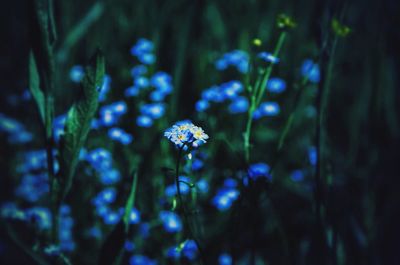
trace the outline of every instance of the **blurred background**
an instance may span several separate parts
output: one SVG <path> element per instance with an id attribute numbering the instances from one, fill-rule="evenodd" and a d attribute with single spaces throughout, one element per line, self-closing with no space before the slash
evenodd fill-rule
<path id="1" fill-rule="evenodd" d="M 249 0 L 214 1 L 210 0 L 185 1 L 125 0 L 111 1 L 54 1 L 54 19 L 57 35 L 54 45 L 54 78 L 55 118 L 66 113 L 80 92 L 80 84 L 74 78 L 73 66 L 86 66 L 98 47 L 103 51 L 110 89 L 98 109 L 122 100 L 128 109 L 118 125 L 133 136 L 133 143 L 123 145 L 110 140 L 107 126 L 92 129 L 85 147 L 88 153 L 103 147 L 111 155 L 114 166 L 121 178 L 110 185 L 98 180 L 103 169 L 96 171 L 90 159 L 83 159 L 78 167 L 73 186 L 65 201 L 73 224 L 69 231 L 74 243 L 63 252 L 71 264 L 98 264 L 99 257 L 106 260 L 116 252 L 109 248 L 114 239 L 110 238 L 118 223 L 102 221 L 92 199 L 110 186 L 117 192 L 114 208 L 123 207 L 131 186 L 131 168 L 138 169 L 138 184 L 135 205 L 141 217 L 129 234 L 130 247 L 126 245 L 120 264 L 196 264 L 199 253 L 189 248 L 183 231 L 175 233 L 162 226 L 161 211 L 169 211 L 175 199 L 167 191 L 168 186 L 174 184 L 168 168 L 174 168 L 176 152 L 163 136 L 164 130 L 179 120 L 189 119 L 203 128 L 211 139 L 193 155 L 203 163 L 197 170 L 191 165 L 182 165 L 182 174 L 206 189 L 184 195 L 194 210 L 192 223 L 203 249 L 205 264 L 399 264 L 400 208 L 398 163 L 400 142 L 398 59 L 400 43 L 399 19 L 400 3 L 394 0 L 375 1 Z M 28 65 L 29 51 L 38 38 L 32 25 L 32 3 L 26 0 L 16 0 L 3 4 L 0 13 L 2 36 L 0 44 L 1 91 L 0 110 L 3 126 L 0 132 L 0 204 L 15 202 L 19 209 L 49 206 L 48 189 L 28 201 L 19 191 L 25 176 L 20 169 L 27 151 L 44 149 L 43 131 L 38 110 L 29 93 Z M 244 75 L 232 67 L 222 71 L 215 63 L 228 52 L 241 49 L 251 57 L 258 51 L 273 51 L 280 35 L 275 20 L 282 13 L 292 17 L 296 24 L 288 33 L 272 76 L 285 80 L 285 92 L 269 97 L 281 107 L 279 115 L 262 119 L 254 123 L 250 165 L 243 158 L 243 134 L 247 116 L 240 111 L 228 111 L 229 106 L 215 104 L 206 111 L 199 110 L 198 103 L 207 88 L 234 80 L 245 82 Z M 147 97 L 131 97 L 126 90 L 137 82 L 131 68 L 142 63 L 132 53 L 132 47 L 142 38 L 152 41 L 155 60 L 148 69 L 151 74 L 161 71 L 168 73 L 173 90 L 165 100 L 165 113 L 151 127 L 137 121 Z M 29 223 L 2 218 L 0 234 L 0 264 L 69 264 L 53 257 L 46 257 L 45 249 L 49 242 L 45 229 L 39 231 Z M 321 74 L 320 81 L 301 86 L 304 91 L 298 101 L 296 89 L 301 84 L 302 66 L 306 58 L 315 61 Z M 4 126 L 4 117 L 15 119 L 33 135 L 29 141 L 14 144 Z M 274 169 L 272 179 L 251 179 L 250 184 L 245 181 L 249 166 L 263 163 Z M 232 188 L 239 196 L 229 209 L 222 209 L 218 197 L 221 187 Z M 296 114 L 282 150 L 274 151 L 291 112 Z M 346 36 L 339 36 L 332 28 L 332 19 L 337 19 L 351 30 Z M 329 90 L 321 107 L 321 92 L 328 82 Z M 171 254 L 169 249 L 182 244 L 182 253 Z M 254 48 L 253 41 L 256 37 L 262 41 L 261 47 Z M 39 193 L 33 187 L 25 193 Z M 324 114 L 320 128 L 321 109 Z M 323 150 L 322 158 L 315 158 Z M 133 258 L 141 256 L 144 261 Z"/>

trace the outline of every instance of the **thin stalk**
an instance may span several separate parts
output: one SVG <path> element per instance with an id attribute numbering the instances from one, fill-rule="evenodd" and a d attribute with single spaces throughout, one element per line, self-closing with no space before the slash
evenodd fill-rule
<path id="1" fill-rule="evenodd" d="M 269 63 L 269 64 L 263 75 L 259 77 L 256 81 L 254 89 L 250 89 L 249 86 L 248 90 L 250 93 L 250 106 L 248 112 L 246 126 L 244 134 L 244 146 L 245 160 L 248 164 L 250 160 L 250 142 L 253 117 L 254 112 L 260 104 L 264 93 L 266 88 L 266 86 L 272 72 L 273 67 L 273 63 Z M 286 31 L 281 31 L 277 44 L 274 50 L 273 56 L 276 57 L 278 56 L 285 40 L 287 34 Z"/>
<path id="2" fill-rule="evenodd" d="M 200 257 L 200 264 L 202 265 L 204 262 L 204 258 L 203 251 L 191 228 L 190 223 L 189 217 L 187 213 L 186 209 L 184 205 L 180 187 L 179 182 L 180 184 L 179 176 L 180 160 L 181 162 L 182 153 L 184 146 L 183 146 L 179 148 L 176 166 L 175 185 L 176 183 L 177 192 L 179 204 L 181 208 L 181 212 L 184 220 L 184 227 L 185 231 L 189 236 L 189 237 L 193 239 L 198 249 Z"/>

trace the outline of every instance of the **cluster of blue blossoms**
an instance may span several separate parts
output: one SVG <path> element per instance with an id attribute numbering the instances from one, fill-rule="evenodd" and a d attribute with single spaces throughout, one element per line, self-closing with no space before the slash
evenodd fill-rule
<path id="1" fill-rule="evenodd" d="M 201 127 L 196 126 L 188 120 L 184 120 L 186 121 L 181 121 L 177 122 L 170 128 L 165 131 L 164 136 L 174 143 L 177 147 L 181 148 L 190 147 L 197 147 L 202 144 L 206 142 L 209 137 L 204 131 Z"/>
<path id="2" fill-rule="evenodd" d="M 166 252 L 167 257 L 176 260 L 180 259 L 182 256 L 192 261 L 193 260 L 197 257 L 198 253 L 197 245 L 196 244 L 194 240 L 190 239 L 188 239 L 182 243 L 178 246 L 173 246 L 167 249 L 167 254 Z"/>
<path id="3" fill-rule="evenodd" d="M 105 185 L 111 185 L 115 184 L 119 182 L 121 178 L 119 171 L 115 168 L 113 166 L 112 154 L 107 150 L 102 148 L 98 148 L 86 153 L 86 155 L 83 151 L 82 157 L 88 162 L 99 175 L 101 183 Z"/>
<path id="4" fill-rule="evenodd" d="M 235 179 L 229 178 L 224 181 L 224 184 L 222 188 L 218 189 L 217 193 L 213 199 L 212 200 L 213 205 L 219 210 L 221 211 L 225 211 L 229 209 L 232 206 L 233 202 L 237 200 L 240 194 L 240 193 L 237 189 L 237 185 L 238 185 L 237 181 Z"/>
<path id="5" fill-rule="evenodd" d="M 12 144 L 21 144 L 25 143 L 30 142 L 33 138 L 32 134 L 26 130 L 25 126 L 19 122 L 13 119 L 8 117 L 0 112 L 0 134 L 3 133 L 7 134 L 8 138 L 8 142 Z"/>

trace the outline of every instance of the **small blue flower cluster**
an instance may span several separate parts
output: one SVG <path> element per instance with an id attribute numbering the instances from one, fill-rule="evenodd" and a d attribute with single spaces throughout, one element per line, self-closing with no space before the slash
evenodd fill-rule
<path id="1" fill-rule="evenodd" d="M 20 183 L 15 192 L 16 196 L 20 197 L 26 200 L 31 203 L 36 202 L 46 194 L 49 192 L 48 177 L 46 173 L 28 174 L 23 175 Z"/>
<path id="2" fill-rule="evenodd" d="M 105 185 L 111 185 L 116 183 L 120 181 L 121 177 L 119 171 L 113 167 L 112 155 L 109 151 L 103 148 L 98 148 L 91 151 L 84 155 L 84 159 L 100 174 L 100 178 L 101 182 Z"/>
<path id="3" fill-rule="evenodd" d="M 320 79 L 320 69 L 318 64 L 313 62 L 311 59 L 306 59 L 303 63 L 301 69 L 301 74 L 302 76 L 307 78 L 311 83 L 319 83 Z"/>
<path id="4" fill-rule="evenodd" d="M 269 63 L 276 64 L 280 62 L 280 59 L 276 57 L 272 54 L 268 52 L 261 52 L 258 54 L 258 58 L 259 58 L 264 61 Z"/>
<path id="5" fill-rule="evenodd" d="M 269 79 L 267 83 L 267 87 L 266 87 L 269 92 L 274 93 L 281 93 L 285 91 L 286 89 L 286 82 L 282 79 L 277 77 L 273 77 Z"/>
<path id="6" fill-rule="evenodd" d="M 202 112 L 208 109 L 210 105 L 210 102 L 218 103 L 222 103 L 228 100 L 231 102 L 231 106 L 229 108 L 231 112 L 237 113 L 244 112 L 243 109 L 247 112 L 248 105 L 247 98 L 245 103 L 239 103 L 243 101 L 243 98 L 238 95 L 244 90 L 243 85 L 240 81 L 234 80 L 222 84 L 219 86 L 213 86 L 207 89 L 202 92 L 201 98 L 196 104 L 196 111 Z"/>
<path id="7" fill-rule="evenodd" d="M 201 127 L 196 126 L 187 120 L 177 122 L 170 128 L 165 131 L 164 136 L 174 143 L 177 147 L 181 148 L 190 147 L 195 147 L 195 148 L 204 143 L 206 143 L 206 141 L 209 137 L 204 131 Z"/>
<path id="8" fill-rule="evenodd" d="M 117 141 L 124 145 L 127 145 L 131 143 L 133 139 L 133 136 L 120 128 L 115 127 L 110 129 L 109 128 L 108 134 L 109 138 L 113 140 Z"/>
<path id="9" fill-rule="evenodd" d="M 176 260 L 178 260 L 183 256 L 190 260 L 194 260 L 197 257 L 198 251 L 195 241 L 191 239 L 189 239 L 179 245 L 181 246 L 173 246 L 167 249 L 166 254 L 167 257 Z"/>
<path id="10" fill-rule="evenodd" d="M 110 208 L 110 204 L 116 201 L 116 188 L 105 188 L 100 192 L 92 199 L 92 203 L 95 207 L 96 213 L 102 218 L 104 223 L 108 225 L 114 225 L 118 223 L 121 219 L 124 214 L 125 210 L 124 208 L 120 208 L 116 211 Z M 136 224 L 140 222 L 140 213 L 137 209 L 133 208 L 130 214 L 130 224 Z"/>
<path id="11" fill-rule="evenodd" d="M 76 83 L 80 83 L 81 82 L 83 78 L 85 73 L 84 72 L 84 68 L 80 65 L 75 65 L 70 69 L 69 76 L 72 82 Z"/>
<path id="12" fill-rule="evenodd" d="M 259 106 L 254 112 L 253 115 L 253 119 L 259 119 L 263 117 L 267 117 L 276 116 L 280 113 L 280 107 L 278 103 L 274 102 L 262 102 Z"/>
<path id="13" fill-rule="evenodd" d="M 154 260 L 153 260 L 146 256 L 142 255 L 134 255 L 130 258 L 129 263 L 129 265 L 157 265 L 157 262 Z"/>
<path id="14" fill-rule="evenodd" d="M 130 51 L 131 55 L 135 57 L 143 64 L 150 65 L 155 63 L 156 57 L 154 54 L 154 45 L 151 41 L 144 38 L 140 38 L 136 43 L 135 45 L 131 47 Z"/>
<path id="15" fill-rule="evenodd" d="M 272 180 L 272 176 L 269 174 L 270 168 L 266 163 L 257 163 L 250 165 L 250 166 L 248 170 L 248 175 L 250 179 L 255 180 L 256 180 L 263 177 L 266 178 L 271 181 Z"/>
<path id="16" fill-rule="evenodd" d="M 75 243 L 72 236 L 72 229 L 74 225 L 74 221 L 72 217 L 71 216 L 71 210 L 69 206 L 67 205 L 62 205 L 60 208 L 60 215 L 59 234 L 60 246 L 60 250 L 64 251 L 69 252 L 73 251 L 75 248 Z"/>
<path id="17" fill-rule="evenodd" d="M 165 104 L 161 103 L 152 103 L 148 104 L 142 105 L 140 109 L 141 115 L 137 117 L 137 121 L 136 121 L 138 126 L 147 128 L 152 126 L 153 125 L 153 121 L 160 118 L 164 115 L 165 111 Z"/>
<path id="18" fill-rule="evenodd" d="M 224 70 L 231 66 L 235 67 L 240 73 L 245 73 L 248 71 L 249 65 L 249 56 L 246 51 L 239 50 L 235 50 L 226 53 L 214 63 L 217 70 Z"/>
<path id="19" fill-rule="evenodd" d="M 109 105 L 102 106 L 100 109 L 100 121 L 97 122 L 99 127 L 100 126 L 107 126 L 105 127 L 116 125 L 116 124 L 121 116 L 127 112 L 127 106 L 125 102 L 123 101 L 119 101 L 113 103 Z"/>
<path id="20" fill-rule="evenodd" d="M 67 115 L 65 114 L 64 114 L 56 117 L 55 118 L 53 121 L 53 130 L 54 140 L 58 143 L 61 137 L 64 133 L 65 124 Z"/>
<path id="21" fill-rule="evenodd" d="M 238 199 L 240 192 L 236 189 L 237 185 L 237 181 L 234 179 L 228 179 L 224 181 L 224 186 L 218 190 L 216 196 L 212 199 L 212 203 L 218 210 L 223 211 L 224 211 L 230 208 L 233 202 Z"/>
<path id="22" fill-rule="evenodd" d="M 163 225 L 163 228 L 169 233 L 173 233 L 180 232 L 182 229 L 182 222 L 180 218 L 176 213 L 169 211 L 161 211 L 159 214 L 159 218 L 161 221 Z"/>
<path id="23" fill-rule="evenodd" d="M 24 125 L 17 121 L 4 115 L 5 114 L 0 113 L 0 133 L 4 132 L 8 135 L 8 139 L 9 143 L 14 144 L 21 144 L 29 142 L 33 139 L 33 137 L 31 133 L 27 131 Z"/>
<path id="24" fill-rule="evenodd" d="M 232 265 L 232 259 L 231 255 L 230 255 L 227 253 L 222 253 L 219 257 L 218 259 L 219 265 Z"/>

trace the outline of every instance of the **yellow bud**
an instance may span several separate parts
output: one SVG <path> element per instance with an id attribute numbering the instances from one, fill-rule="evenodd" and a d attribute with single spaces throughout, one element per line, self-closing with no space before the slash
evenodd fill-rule
<path id="1" fill-rule="evenodd" d="M 350 35 L 351 30 L 350 28 L 340 23 L 337 19 L 333 19 L 331 25 L 333 31 L 336 35 L 342 37 L 346 37 L 349 33 Z"/>
<path id="2" fill-rule="evenodd" d="M 292 18 L 284 14 L 280 14 L 277 19 L 277 25 L 278 27 L 283 29 L 288 28 L 292 28 L 296 27 L 296 24 Z"/>
<path id="3" fill-rule="evenodd" d="M 254 39 L 253 40 L 253 45 L 259 47 L 262 45 L 262 41 L 260 39 L 256 38 Z"/>

